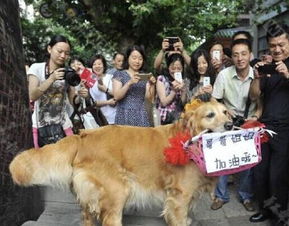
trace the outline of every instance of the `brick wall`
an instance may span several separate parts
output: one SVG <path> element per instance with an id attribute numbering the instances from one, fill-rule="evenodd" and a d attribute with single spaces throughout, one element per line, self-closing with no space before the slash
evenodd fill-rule
<path id="1" fill-rule="evenodd" d="M 0 226 L 17 226 L 26 220 L 35 218 L 38 215 L 36 210 L 41 211 L 41 207 L 37 207 L 37 200 L 39 192 L 37 188 L 29 189 L 25 189 L 14 185 L 9 174 L 8 166 L 13 157 L 19 152 L 32 146 L 31 125 L 31 117 L 29 109 L 28 100 L 27 80 L 25 72 L 22 48 L 21 31 L 19 21 L 19 9 L 17 0 L 1 0 L 0 15 Z"/>

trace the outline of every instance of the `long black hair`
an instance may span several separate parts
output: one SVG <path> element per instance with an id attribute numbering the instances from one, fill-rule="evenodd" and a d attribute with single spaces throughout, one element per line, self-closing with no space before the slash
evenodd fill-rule
<path id="1" fill-rule="evenodd" d="M 213 85 L 213 84 L 215 80 L 215 71 L 211 63 L 209 54 L 206 50 L 202 49 L 196 49 L 191 55 L 191 60 L 189 70 L 188 77 L 190 80 L 190 90 L 194 88 L 195 86 L 199 84 L 199 81 L 201 76 L 198 71 L 198 58 L 202 56 L 204 56 L 204 57 L 207 62 L 208 66 L 207 71 L 206 71 L 204 76 L 210 77 L 211 84 Z"/>
<path id="2" fill-rule="evenodd" d="M 170 81 L 174 81 L 174 78 L 169 74 L 169 70 L 168 69 L 171 64 L 177 61 L 181 61 L 180 62 L 182 66 L 183 70 L 182 75 L 184 71 L 184 59 L 182 55 L 178 53 L 172 53 L 174 54 L 166 55 L 165 62 L 166 60 L 166 69 L 164 71 L 164 76 L 168 78 Z"/>
<path id="3" fill-rule="evenodd" d="M 55 35 L 51 37 L 50 41 L 47 46 L 47 47 L 50 46 L 51 48 L 58 43 L 61 42 L 67 43 L 70 47 L 71 49 L 71 45 L 69 39 L 62 35 Z M 46 62 L 47 61 L 48 61 L 50 57 L 50 54 L 47 52 L 44 57 Z"/>

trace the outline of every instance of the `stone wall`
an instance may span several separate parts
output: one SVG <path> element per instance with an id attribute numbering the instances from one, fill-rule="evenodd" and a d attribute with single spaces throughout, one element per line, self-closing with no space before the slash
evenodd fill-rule
<path id="1" fill-rule="evenodd" d="M 28 94 L 26 72 L 25 74 L 22 46 L 21 32 L 19 20 L 19 8 L 17 0 L 1 0 L 0 15 L 0 226 L 17 226 L 29 219 L 33 219 L 37 217 L 36 208 L 40 213 L 41 209 L 37 204 L 38 188 L 29 189 L 25 189 L 14 185 L 12 181 L 8 170 L 8 166 L 14 156 L 19 152 L 32 146 L 31 125 L 31 115 L 29 109 L 29 101 Z"/>

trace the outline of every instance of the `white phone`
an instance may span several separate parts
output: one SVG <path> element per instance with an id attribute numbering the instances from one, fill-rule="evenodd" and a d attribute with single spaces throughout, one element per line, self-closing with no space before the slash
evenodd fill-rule
<path id="1" fill-rule="evenodd" d="M 210 77 L 204 77 L 203 80 L 203 86 L 207 86 L 210 85 Z"/>
<path id="2" fill-rule="evenodd" d="M 182 77 L 182 73 L 180 72 L 175 72 L 174 75 L 174 79 L 179 82 L 181 83 L 183 81 Z"/>
<path id="3" fill-rule="evenodd" d="M 221 58 L 221 52 L 218 50 L 214 50 L 212 53 L 212 58 L 215 59 L 220 60 Z"/>

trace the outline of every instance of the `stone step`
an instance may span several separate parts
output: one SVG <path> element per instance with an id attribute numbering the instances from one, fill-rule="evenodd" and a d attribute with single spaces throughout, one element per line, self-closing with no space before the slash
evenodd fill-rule
<path id="1" fill-rule="evenodd" d="M 50 188 L 41 188 L 43 194 L 42 199 L 45 205 L 45 210 L 36 222 L 34 221 L 25 222 L 22 226 L 81 226 L 81 210 L 79 204 L 77 203 L 73 194 L 68 191 L 61 191 Z M 252 212 L 247 212 L 237 198 L 237 194 L 231 186 L 230 191 L 230 202 L 224 205 L 221 209 L 214 211 L 210 210 L 211 200 L 208 194 L 204 194 L 197 202 L 191 214 L 190 214 L 193 220 L 191 226 L 231 226 L 235 225 L 242 226 L 246 226 L 250 225 L 249 218 L 252 214 Z M 133 208 L 127 209 L 124 211 L 123 226 L 164 226 L 166 225 L 162 217 L 160 217 L 161 209 L 160 207 L 154 207 L 150 208 L 139 210 Z M 268 226 L 271 224 L 267 221 L 260 223 L 255 223 L 254 226 Z M 96 226 L 100 226 L 100 224 L 96 224 Z"/>

